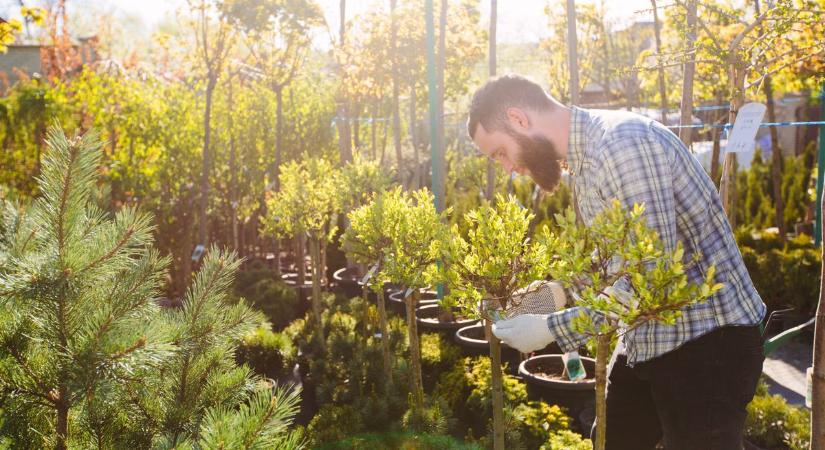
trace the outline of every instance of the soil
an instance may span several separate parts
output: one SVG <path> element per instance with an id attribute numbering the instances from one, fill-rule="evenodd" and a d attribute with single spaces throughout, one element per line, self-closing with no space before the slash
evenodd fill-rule
<path id="1" fill-rule="evenodd" d="M 537 377 L 555 381 L 562 381 L 580 383 L 595 380 L 595 374 L 588 372 L 585 379 L 574 381 L 569 380 L 565 373 L 563 371 L 563 366 L 560 364 L 549 364 L 539 363 L 529 372 Z"/>

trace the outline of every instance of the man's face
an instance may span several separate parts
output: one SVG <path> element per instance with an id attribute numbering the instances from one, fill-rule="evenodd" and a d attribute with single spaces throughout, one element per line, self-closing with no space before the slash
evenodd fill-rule
<path id="1" fill-rule="evenodd" d="M 553 192 L 558 185 L 562 170 L 559 161 L 559 153 L 547 138 L 538 134 L 521 133 L 508 124 L 506 130 L 496 130 L 489 132 L 479 123 L 473 140 L 483 154 L 499 162 L 508 173 L 516 172 L 522 175 L 529 175 L 544 191 Z"/>

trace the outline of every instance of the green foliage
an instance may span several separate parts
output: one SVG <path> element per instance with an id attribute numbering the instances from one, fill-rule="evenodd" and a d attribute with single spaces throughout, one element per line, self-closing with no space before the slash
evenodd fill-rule
<path id="1" fill-rule="evenodd" d="M 253 284 L 242 289 L 244 299 L 253 307 L 261 311 L 267 318 L 275 330 L 281 330 L 292 321 L 300 316 L 300 305 L 296 291 L 281 281 L 277 280 L 270 273 L 271 278 L 260 279 Z"/>
<path id="2" fill-rule="evenodd" d="M 366 159 L 359 155 L 356 155 L 353 160 L 345 165 L 341 172 L 344 189 L 342 191 L 343 198 L 342 202 L 344 211 L 350 211 L 367 203 L 375 194 L 380 193 L 386 190 L 391 186 L 392 174 L 383 169 L 377 161 L 371 161 Z"/>
<path id="3" fill-rule="evenodd" d="M 433 400 L 431 404 L 419 409 L 411 407 L 406 411 L 402 419 L 401 424 L 403 429 L 408 430 L 432 434 L 442 434 L 446 432 L 448 427 L 448 422 L 450 421 L 449 412 L 438 400 Z"/>
<path id="4" fill-rule="evenodd" d="M 554 255 L 550 263 L 550 276 L 577 292 L 576 304 L 601 314 L 604 319 L 600 324 L 593 323 L 588 316 L 582 316 L 575 322 L 578 329 L 588 335 L 612 335 L 621 328 L 631 330 L 643 323 L 653 320 L 669 324 L 675 323 L 683 308 L 706 299 L 724 286 L 714 282 L 715 267 L 707 268 L 704 282 L 697 285 L 689 284 L 685 270 L 684 253 L 681 243 L 677 243 L 675 249 L 667 249 L 656 233 L 646 226 L 643 206 L 636 204 L 632 210 L 625 210 L 617 200 L 612 205 L 599 213 L 588 227 L 577 225 L 573 210 L 556 216 L 560 231 L 554 232 L 545 229 L 540 239 L 546 243 L 548 253 Z M 615 289 L 615 285 L 620 279 L 627 283 L 625 288 Z"/>
<path id="5" fill-rule="evenodd" d="M 763 163 L 761 156 L 761 152 L 757 150 L 754 154 L 749 170 L 738 173 L 737 188 L 743 193 L 744 201 L 737 201 L 737 223 L 750 225 L 758 229 L 773 226 L 775 213 L 772 198 L 773 191 L 770 173 L 770 167 Z"/>
<path id="6" fill-rule="evenodd" d="M 756 288 L 769 310 L 783 309 L 789 307 L 793 307 L 802 314 L 813 314 L 816 308 L 820 287 L 821 263 L 821 252 L 811 245 L 806 248 L 796 249 L 769 249 L 761 252 L 747 246 L 740 247 L 743 259 Z"/>
<path id="7" fill-rule="evenodd" d="M 267 207 L 268 215 L 264 221 L 265 230 L 282 237 L 294 237 L 307 232 L 312 238 L 322 242 L 329 242 L 335 234 L 335 216 L 341 209 L 341 200 L 340 191 L 341 187 L 340 172 L 333 167 L 332 163 L 322 158 L 307 158 L 300 161 L 289 162 L 282 167 L 280 175 L 281 188 L 267 199 Z"/>
<path id="8" fill-rule="evenodd" d="M 386 449 L 425 450 L 479 450 L 483 447 L 469 443 L 463 443 L 450 436 L 425 434 L 405 432 L 390 432 L 378 434 L 367 434 L 352 436 L 341 441 L 322 446 L 321 450 L 369 450 L 381 448 Z"/>
<path id="9" fill-rule="evenodd" d="M 786 448 L 794 450 L 808 449 L 810 444 L 810 411 L 806 408 L 789 405 L 784 398 L 778 395 L 769 395 L 764 383 L 760 382 L 760 390 L 747 407 L 748 414 L 746 418 L 744 436 L 752 443 L 764 448 Z"/>
<path id="10" fill-rule="evenodd" d="M 515 407 L 513 412 L 518 421 L 522 422 L 523 434 L 523 438 L 527 448 L 537 448 L 542 444 L 551 440 L 553 435 L 559 432 L 569 432 L 569 428 L 571 420 L 565 413 L 563 409 L 556 405 L 549 405 L 544 402 L 532 401 L 520 404 Z"/>
<path id="11" fill-rule="evenodd" d="M 505 199 L 499 195 L 495 206 L 486 205 L 471 211 L 465 215 L 468 232 L 466 239 L 459 234 L 457 225 L 453 226 L 450 240 L 444 243 L 444 268 L 441 273 L 451 290 L 444 304 L 460 306 L 469 317 L 479 317 L 479 303 L 485 297 L 499 303 L 492 307 L 507 309 L 513 292 L 527 286 L 532 282 L 545 276 L 548 268 L 548 257 L 544 245 L 529 241 L 528 235 L 529 225 L 533 215 L 520 207 L 514 198 Z"/>
<path id="12" fill-rule="evenodd" d="M 291 340 L 283 334 L 271 331 L 268 327 L 260 326 L 244 337 L 236 352 L 236 358 L 239 363 L 248 365 L 257 374 L 275 380 L 283 380 L 291 375 L 292 368 L 296 361 L 296 350 Z"/>
<path id="13" fill-rule="evenodd" d="M 548 444 L 542 446 L 540 450 L 552 450 L 556 449 L 575 450 L 592 450 L 593 445 L 590 439 L 587 439 L 578 434 L 568 430 L 562 430 L 551 434 Z"/>
<path id="14" fill-rule="evenodd" d="M 0 332 L 0 401 L 5 408 L 0 437 L 9 438 L 14 449 L 51 447 L 88 448 L 94 443 L 108 448 L 157 447 L 206 448 L 211 435 L 264 444 L 285 438 L 298 447 L 301 442 L 284 429 L 291 423 L 293 395 L 261 384 L 248 368 L 236 366 L 233 353 L 239 339 L 263 319 L 260 315 L 242 303 L 228 302 L 228 293 L 239 262 L 231 253 L 210 249 L 179 310 L 159 310 L 153 299 L 158 295 L 167 261 L 151 248 L 150 217 L 126 207 L 112 217 L 95 207 L 93 196 L 101 147 L 94 134 L 69 138 L 56 128 L 49 131 L 49 150 L 44 156 L 39 187 L 42 196 L 21 213 L 6 213 L 0 245 L 0 319 L 5 325 Z"/>

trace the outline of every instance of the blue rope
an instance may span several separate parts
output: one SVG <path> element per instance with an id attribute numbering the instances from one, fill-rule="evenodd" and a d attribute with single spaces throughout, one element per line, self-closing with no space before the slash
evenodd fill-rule
<path id="1" fill-rule="evenodd" d="M 764 123 L 760 124 L 760 128 L 769 127 L 801 126 L 825 125 L 825 121 L 804 121 L 802 122 L 782 122 Z M 731 124 L 701 124 L 697 125 L 680 125 L 666 126 L 669 128 L 719 128 L 728 129 L 734 126 Z"/>

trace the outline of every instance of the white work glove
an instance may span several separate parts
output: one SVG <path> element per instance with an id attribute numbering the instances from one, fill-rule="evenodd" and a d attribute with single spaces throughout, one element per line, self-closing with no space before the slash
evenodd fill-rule
<path id="1" fill-rule="evenodd" d="M 495 322 L 492 326 L 492 331 L 494 335 L 504 343 L 522 353 L 529 353 L 543 348 L 553 342 L 553 337 L 550 332 L 547 322 L 548 314 L 522 314 L 510 319 L 502 320 Z"/>

